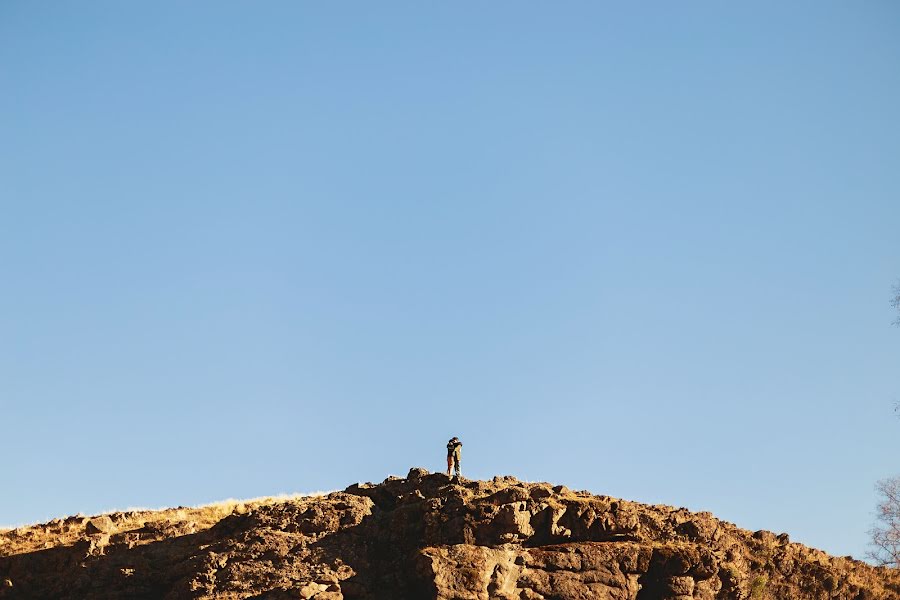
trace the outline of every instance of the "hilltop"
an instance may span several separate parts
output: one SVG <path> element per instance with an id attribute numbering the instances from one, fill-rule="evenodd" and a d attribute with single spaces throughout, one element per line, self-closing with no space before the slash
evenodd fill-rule
<path id="1" fill-rule="evenodd" d="M 705 513 L 659 505 L 647 505 L 541 483 L 523 483 L 511 477 L 497 477 L 490 481 L 459 481 L 413 468 L 405 478 L 390 477 L 380 484 L 355 484 L 342 491 L 320 496 L 229 503 L 196 508 L 117 512 L 93 517 L 77 516 L 0 533 L 0 598 L 121 599 L 315 599 L 562 600 L 589 599 L 627 600 L 900 599 L 900 573 L 844 557 L 834 557 L 767 531 L 750 532 Z"/>

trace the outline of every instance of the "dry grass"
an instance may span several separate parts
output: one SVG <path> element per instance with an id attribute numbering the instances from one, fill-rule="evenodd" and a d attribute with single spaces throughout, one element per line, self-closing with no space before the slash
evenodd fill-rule
<path id="1" fill-rule="evenodd" d="M 192 532 L 208 529 L 223 518 L 235 512 L 243 513 L 255 507 L 324 496 L 332 492 L 317 491 L 308 493 L 285 493 L 248 499 L 231 498 L 192 506 L 153 508 L 131 507 L 124 510 L 108 510 L 89 516 L 79 513 L 73 516 L 51 520 L 0 528 L 0 557 L 60 546 L 67 546 L 87 538 L 86 525 L 90 519 L 108 515 L 113 522 L 116 533 L 134 532 L 149 527 L 185 527 Z"/>
<path id="2" fill-rule="evenodd" d="M 287 493 L 243 499 L 230 498 L 196 505 L 177 507 L 166 506 L 153 508 L 135 506 L 123 508 L 116 508 L 105 510 L 92 514 L 92 517 L 122 513 L 150 513 L 184 509 L 190 510 L 212 508 L 233 508 L 239 505 L 260 505 L 291 501 L 304 498 L 325 496 L 337 490 L 330 491 L 318 491 L 306 493 L 299 492 Z M 18 529 L 29 528 L 48 523 L 56 519 L 48 521 L 37 521 L 25 522 L 13 525 L 0 525 L 0 534 Z M 86 517 L 85 513 L 79 512 L 70 516 L 81 517 Z M 68 515 L 59 519 L 70 518 Z"/>

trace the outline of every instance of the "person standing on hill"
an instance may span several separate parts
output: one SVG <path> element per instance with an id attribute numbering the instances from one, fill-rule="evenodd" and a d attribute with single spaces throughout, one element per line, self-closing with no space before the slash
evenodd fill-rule
<path id="1" fill-rule="evenodd" d="M 451 468 L 455 468 L 456 477 L 460 477 L 461 473 L 460 463 L 461 457 L 461 448 L 462 444 L 458 437 L 454 437 L 447 442 L 447 475 L 451 476 Z"/>

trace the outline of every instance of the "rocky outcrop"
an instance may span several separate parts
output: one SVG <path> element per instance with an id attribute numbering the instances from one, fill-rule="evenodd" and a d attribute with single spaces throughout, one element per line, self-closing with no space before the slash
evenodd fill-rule
<path id="1" fill-rule="evenodd" d="M 900 575 L 848 558 L 836 558 L 766 531 L 750 532 L 705 514 L 664 506 L 650 506 L 539 483 L 522 483 L 509 476 L 488 481 L 459 481 L 413 468 L 406 478 L 392 477 L 377 485 L 359 484 L 326 496 L 198 509 L 119 513 L 91 519 L 76 517 L 0 534 L 0 598 L 112 598 L 397 599 L 480 600 L 499 599 L 718 600 L 809 599 L 861 600 L 900 599 Z"/>

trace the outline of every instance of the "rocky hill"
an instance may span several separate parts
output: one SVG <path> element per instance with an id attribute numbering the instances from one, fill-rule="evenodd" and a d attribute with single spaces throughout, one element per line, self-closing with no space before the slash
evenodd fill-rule
<path id="1" fill-rule="evenodd" d="M 363 484 L 322 496 L 153 511 L 119 512 L 96 517 L 78 516 L 0 533 L 0 598 L 107 599 L 126 598 L 167 599 L 434 599 L 447 600 L 530 599 L 689 600 L 835 599 L 846 600 L 900 599 L 900 574 L 847 558 L 836 558 L 767 531 L 749 532 L 707 514 L 658 505 L 652 506 L 505 477 L 487 481 L 459 481 L 413 468 L 406 478 L 391 477 L 379 485 Z"/>

